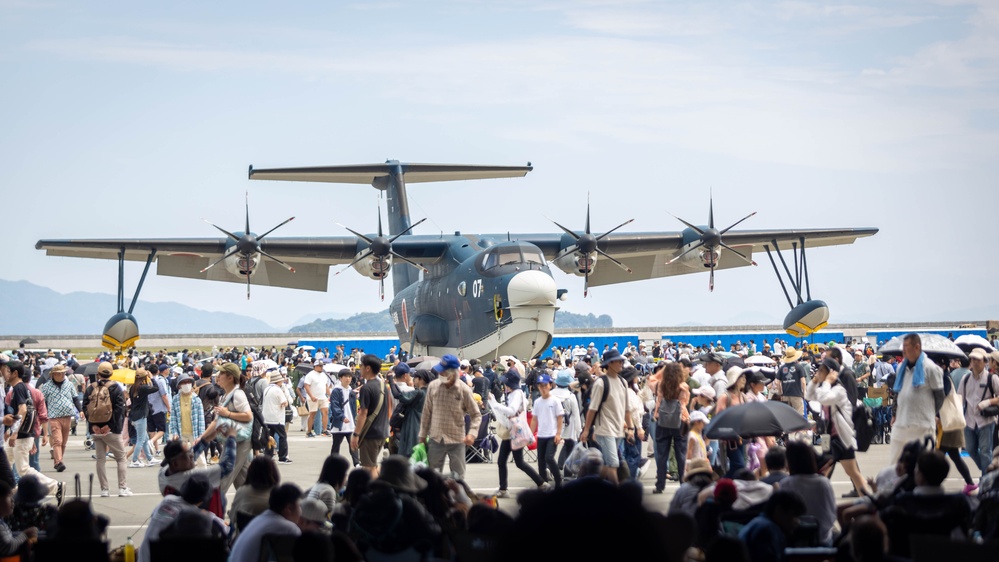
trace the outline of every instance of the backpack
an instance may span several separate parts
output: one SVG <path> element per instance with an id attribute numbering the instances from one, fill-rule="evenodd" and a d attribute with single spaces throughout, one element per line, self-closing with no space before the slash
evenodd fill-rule
<path id="1" fill-rule="evenodd" d="M 862 452 L 866 452 L 869 448 L 873 440 L 875 433 L 875 426 L 871 409 L 866 404 L 862 404 L 853 408 L 852 422 L 854 426 L 857 444 L 857 451 Z"/>
<path id="2" fill-rule="evenodd" d="M 91 385 L 93 389 L 86 410 L 86 416 L 89 423 L 94 424 L 106 424 L 112 419 L 113 411 L 113 407 L 108 386 L 109 383 L 102 384 L 95 382 Z"/>
<path id="3" fill-rule="evenodd" d="M 660 403 L 657 422 L 657 426 L 667 429 L 679 429 L 681 426 L 681 406 L 679 400 L 670 400 L 662 399 Z"/>
<path id="4" fill-rule="evenodd" d="M 564 425 L 567 427 L 570 425 L 570 412 L 571 402 L 576 400 L 574 395 L 570 394 L 568 397 L 562 400 L 562 406 L 564 411 L 563 418 Z"/>
<path id="5" fill-rule="evenodd" d="M 250 438 L 251 442 L 251 446 L 253 450 L 264 450 L 268 448 L 268 442 L 270 436 L 263 419 L 261 405 L 251 387 L 251 392 L 246 393 L 247 399 L 253 416 L 251 434 Z"/>

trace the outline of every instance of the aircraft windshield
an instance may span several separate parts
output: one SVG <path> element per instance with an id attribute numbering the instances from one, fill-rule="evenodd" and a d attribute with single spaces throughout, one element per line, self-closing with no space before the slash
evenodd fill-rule
<path id="1" fill-rule="evenodd" d="M 538 250 L 530 247 L 516 246 L 501 246 L 492 249 L 484 256 L 482 264 L 483 270 L 489 270 L 498 267 L 508 265 L 515 265 L 525 263 L 529 263 L 545 265 L 544 255 Z"/>

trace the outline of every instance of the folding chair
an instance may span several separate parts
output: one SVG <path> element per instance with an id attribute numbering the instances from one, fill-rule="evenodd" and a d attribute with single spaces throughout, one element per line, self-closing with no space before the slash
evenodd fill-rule
<path id="1" fill-rule="evenodd" d="M 498 440 L 491 430 L 491 425 L 492 417 L 490 412 L 484 412 L 482 416 L 481 422 L 473 445 L 466 447 L 466 452 L 465 459 L 466 463 L 486 463 L 491 462 L 492 456 L 498 449 Z"/>

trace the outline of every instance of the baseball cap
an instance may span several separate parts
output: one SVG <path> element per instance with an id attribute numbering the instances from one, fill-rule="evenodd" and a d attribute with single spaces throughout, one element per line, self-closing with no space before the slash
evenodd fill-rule
<path id="1" fill-rule="evenodd" d="M 550 374 L 545 373 L 538 376 L 537 381 L 538 384 L 551 384 L 552 382 L 552 378 Z"/>
<path id="2" fill-rule="evenodd" d="M 988 359 L 988 355 L 984 349 L 980 348 L 974 348 L 968 355 L 970 359 L 978 359 L 983 361 Z"/>
<path id="3" fill-rule="evenodd" d="M 10 362 L 11 360 L 9 356 L 5 354 L 0 354 L 0 365 L 4 365 Z"/>
<path id="4" fill-rule="evenodd" d="M 461 366 L 460 362 L 456 356 L 452 354 L 446 354 L 441 359 L 440 363 L 434 365 L 432 369 L 439 374 L 446 370 L 453 369 L 457 369 Z"/>
<path id="5" fill-rule="evenodd" d="M 113 365 L 109 362 L 103 362 L 99 364 L 97 372 L 100 376 L 108 377 L 112 374 L 113 370 Z"/>
<path id="6" fill-rule="evenodd" d="M 392 368 L 392 372 L 398 375 L 404 374 L 408 374 L 412 372 L 412 370 L 409 365 L 403 362 L 400 362 Z"/>
<path id="7" fill-rule="evenodd" d="M 163 447 L 163 459 L 160 466 L 166 466 L 175 458 L 185 453 L 184 445 L 182 441 L 178 440 L 170 441 Z"/>
<path id="8" fill-rule="evenodd" d="M 234 363 L 229 362 L 223 365 L 220 371 L 234 378 L 238 378 L 241 374 L 241 370 L 239 366 Z"/>
<path id="9" fill-rule="evenodd" d="M 170 366 L 165 363 L 161 363 L 163 364 L 158 365 L 158 371 L 161 372 L 168 371 L 170 370 Z"/>

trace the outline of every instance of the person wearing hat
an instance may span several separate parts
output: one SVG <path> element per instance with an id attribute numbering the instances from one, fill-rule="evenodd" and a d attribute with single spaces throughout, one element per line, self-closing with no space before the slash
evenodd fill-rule
<path id="1" fill-rule="evenodd" d="M 741 405 L 746 403 L 744 392 L 746 384 L 746 372 L 738 366 L 731 366 L 726 373 L 726 379 L 728 384 L 724 393 L 718 395 L 714 412 L 716 416 L 729 407 Z M 731 477 L 737 471 L 746 467 L 745 444 L 740 438 L 725 441 L 719 440 L 718 443 L 728 459 L 728 469 L 725 477 Z"/>
<path id="2" fill-rule="evenodd" d="M 113 365 L 108 362 L 101 362 L 98 368 L 97 381 L 88 386 L 83 399 L 83 409 L 87 416 L 90 432 L 96 446 L 96 465 L 98 478 L 101 489 L 101 497 L 110 497 L 110 492 L 106 471 L 107 453 L 109 449 L 112 453 L 117 465 L 118 495 L 124 497 L 133 495 L 127 486 L 127 461 L 121 437 L 125 416 L 125 396 L 119 385 L 112 381 Z"/>
<path id="3" fill-rule="evenodd" d="M 288 464 L 292 462 L 288 455 L 288 442 L 285 421 L 285 411 L 289 403 L 287 395 L 284 390 L 284 377 L 280 372 L 278 367 L 271 367 L 264 373 L 269 383 L 263 394 L 262 405 L 262 415 L 269 434 L 274 440 L 278 455 L 278 463 Z M 266 454 L 273 457 L 275 447 L 268 447 Z"/>
<path id="4" fill-rule="evenodd" d="M 667 514 L 683 513 L 693 518 L 697 510 L 699 493 L 719 478 L 712 468 L 709 461 L 705 458 L 688 459 L 683 483 L 676 492 L 670 503 Z"/>
<path id="5" fill-rule="evenodd" d="M 532 410 L 531 429 L 537 436 L 537 448 L 538 472 L 547 483 L 547 476 L 550 472 L 554 480 L 555 488 L 560 488 L 562 484 L 562 475 L 555 461 L 555 452 L 562 439 L 561 435 L 564 427 L 565 412 L 561 401 L 551 395 L 553 380 L 549 373 L 542 373 L 537 380 L 540 396 L 534 401 Z"/>
<path id="6" fill-rule="evenodd" d="M 304 384 L 303 391 L 307 396 L 307 406 L 309 413 L 306 426 L 309 430 L 307 437 L 314 437 L 313 428 L 317 412 L 320 413 L 321 425 L 320 432 L 325 435 L 330 435 L 328 428 L 329 395 L 331 390 L 331 381 L 323 370 L 324 362 L 317 359 L 313 364 L 314 370 L 304 377 Z"/>
<path id="7" fill-rule="evenodd" d="M 171 440 L 179 439 L 188 444 L 192 444 L 195 438 L 201 436 L 205 431 L 204 410 L 199 396 L 193 392 L 194 380 L 188 375 L 184 374 L 180 376 L 177 382 L 178 393 L 172 397 L 171 414 L 169 422 L 169 435 Z"/>
<path id="8" fill-rule="evenodd" d="M 77 393 L 74 385 L 67 380 L 68 367 L 64 364 L 60 364 L 53 367 L 49 372 L 49 380 L 39 386 L 39 390 L 47 407 L 48 420 L 43 430 L 48 434 L 55 470 L 60 473 L 66 469 L 63 459 L 72 425 L 77 411 Z"/>
<path id="9" fill-rule="evenodd" d="M 301 513 L 300 526 L 303 532 L 321 533 L 328 536 L 332 531 L 332 525 L 326 515 L 326 504 L 322 501 L 315 498 L 307 497 L 301 501 Z"/>
<path id="10" fill-rule="evenodd" d="M 524 460 L 523 449 L 513 449 L 511 439 L 511 429 L 514 423 L 527 424 L 526 413 L 527 402 L 526 397 L 521 387 L 521 379 L 516 369 L 507 372 L 503 379 L 505 395 L 503 403 L 496 401 L 491 395 L 487 401 L 499 424 L 497 434 L 500 439 L 500 445 L 497 458 L 497 465 L 499 477 L 499 488 L 495 495 L 499 498 L 509 498 L 508 483 L 507 462 L 512 453 L 516 467 L 528 475 L 538 488 L 543 485 L 543 481 L 534 469 Z"/>
<path id="11" fill-rule="evenodd" d="M 429 467 L 442 472 L 445 458 L 448 458 L 451 471 L 457 473 L 460 479 L 464 479 L 465 471 L 465 447 L 473 445 L 480 425 L 482 415 L 472 396 L 472 391 L 469 385 L 458 382 L 458 371 L 461 365 L 457 357 L 451 354 L 445 354 L 437 365 L 433 365 L 433 371 L 439 375 L 427 388 L 417 442 L 426 442 Z M 470 417 L 469 430 L 465 431 L 465 415 Z"/>
<path id="12" fill-rule="evenodd" d="M 565 470 L 565 462 L 577 443 L 581 429 L 580 407 L 578 394 L 574 389 L 579 386 L 574 377 L 574 369 L 564 369 L 558 372 L 554 380 L 555 387 L 550 394 L 561 402 L 565 413 L 564 422 L 565 426 L 562 431 L 562 447 L 557 461 L 559 470 Z"/>
<path id="13" fill-rule="evenodd" d="M 990 373 L 988 368 L 989 354 L 979 347 L 970 351 L 970 372 L 964 375 L 955 391 L 962 397 L 965 408 L 966 426 L 964 430 L 965 449 L 969 452 L 976 465 L 984 474 L 991 461 L 991 454 L 993 447 L 994 431 L 998 418 L 982 412 L 987 408 L 999 404 L 999 376 Z"/>
<path id="14" fill-rule="evenodd" d="M 622 464 L 618 454 L 619 447 L 625 439 L 644 441 L 644 433 L 640 426 L 636 426 L 632 423 L 634 412 L 629 411 L 628 389 L 626 384 L 619 376 L 625 365 L 625 358 L 614 348 L 604 352 L 600 365 L 605 372 L 604 376 L 596 378 L 590 392 L 590 401 L 580 439 L 593 440 L 602 453 L 605 466 L 618 469 Z"/>
<path id="15" fill-rule="evenodd" d="M 171 394 L 165 376 L 171 368 L 166 363 L 162 363 L 155 367 L 153 374 L 153 382 L 159 392 L 146 396 L 151 412 L 148 423 L 149 438 L 154 450 L 154 456 L 160 456 L 160 442 L 168 430 L 167 417 L 171 403 Z"/>
<path id="16" fill-rule="evenodd" d="M 804 415 L 804 394 L 807 378 L 806 368 L 800 362 L 802 351 L 789 346 L 785 351 L 776 377 L 780 382 L 779 388 L 782 400 L 796 410 L 799 414 Z"/>

